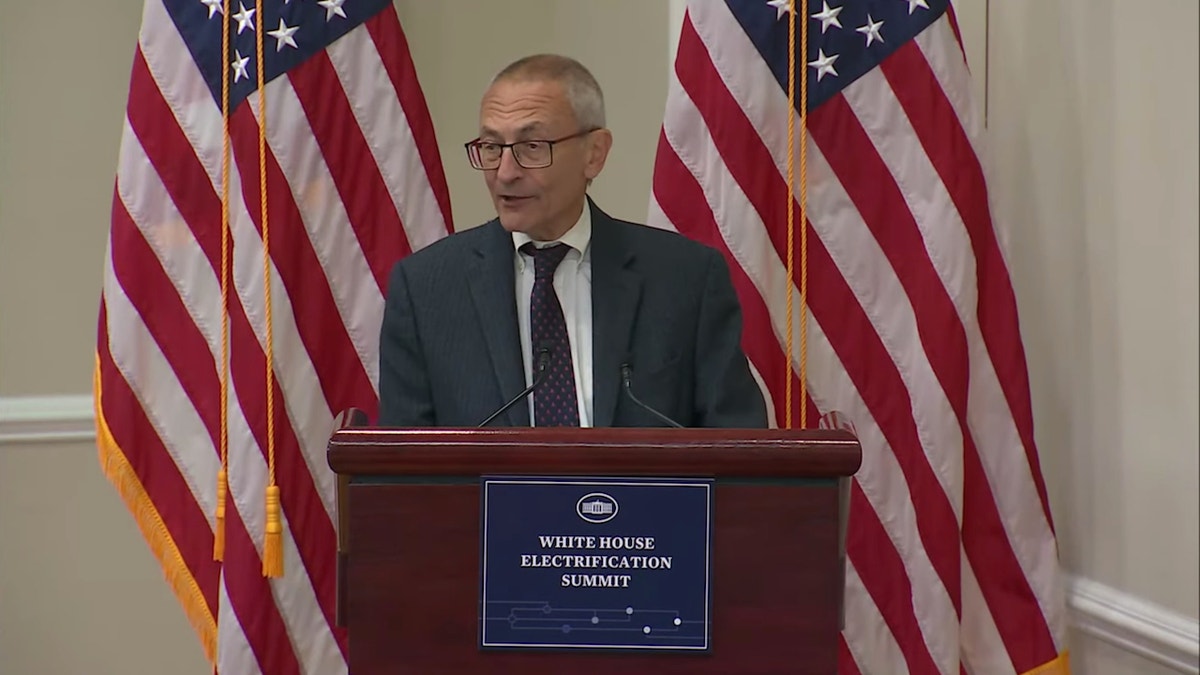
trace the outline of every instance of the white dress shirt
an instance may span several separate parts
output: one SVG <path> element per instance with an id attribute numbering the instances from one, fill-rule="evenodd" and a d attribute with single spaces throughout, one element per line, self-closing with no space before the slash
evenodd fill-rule
<path id="1" fill-rule="evenodd" d="M 528 235 L 517 231 L 512 234 L 515 250 L 517 311 L 526 385 L 532 385 L 531 308 L 531 295 L 535 280 L 535 272 L 532 257 L 520 252 L 521 246 L 532 241 L 538 248 L 560 243 L 568 245 L 571 249 L 555 271 L 553 285 L 561 305 L 570 343 L 581 427 L 591 427 L 593 417 L 593 384 L 592 349 L 593 348 L 590 239 L 592 227 L 590 210 L 585 202 L 579 221 L 558 240 L 546 242 L 533 241 Z M 530 421 L 535 420 L 532 396 L 529 401 Z"/>

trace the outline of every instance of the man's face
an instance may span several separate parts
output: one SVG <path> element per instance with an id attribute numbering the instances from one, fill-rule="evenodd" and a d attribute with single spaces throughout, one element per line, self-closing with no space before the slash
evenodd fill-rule
<path id="1" fill-rule="evenodd" d="M 485 180 L 501 223 L 506 230 L 523 232 L 536 240 L 556 240 L 575 223 L 582 209 L 588 181 L 598 175 L 604 164 L 611 138 L 606 129 L 554 144 L 552 148 L 552 164 L 548 167 L 528 169 L 517 164 L 510 147 L 503 152 L 498 169 L 484 171 Z M 481 105 L 480 138 L 485 141 L 504 143 L 539 140 L 551 141 L 581 132 L 563 86 L 553 81 L 501 81 L 492 86 L 485 95 Z"/>

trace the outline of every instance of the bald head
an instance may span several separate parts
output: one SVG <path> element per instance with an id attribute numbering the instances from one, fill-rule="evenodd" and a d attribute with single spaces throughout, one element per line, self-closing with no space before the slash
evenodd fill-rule
<path id="1" fill-rule="evenodd" d="M 604 128 L 606 124 L 603 94 L 599 84 L 587 68 L 577 61 L 568 57 L 554 54 L 538 54 L 522 58 L 508 65 L 493 78 L 492 85 L 503 82 L 553 82 L 562 86 L 580 129 Z"/>

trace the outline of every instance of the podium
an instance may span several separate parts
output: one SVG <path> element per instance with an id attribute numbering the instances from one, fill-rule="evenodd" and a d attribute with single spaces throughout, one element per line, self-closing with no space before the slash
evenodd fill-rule
<path id="1" fill-rule="evenodd" d="M 472 674 L 507 675 L 653 673 L 661 675 L 836 673 L 838 638 L 842 625 L 846 486 L 862 460 L 858 440 L 845 431 L 584 428 L 396 429 L 349 427 L 336 431 L 328 444 L 327 462 L 338 476 L 338 622 L 348 629 L 351 675 L 461 675 Z M 481 505 L 483 476 L 711 478 L 711 645 L 702 654 L 569 649 L 489 650 L 480 645 Z"/>

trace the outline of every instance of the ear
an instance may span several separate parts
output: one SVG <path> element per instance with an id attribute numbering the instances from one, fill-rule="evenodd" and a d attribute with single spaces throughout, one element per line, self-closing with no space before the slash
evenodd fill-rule
<path id="1" fill-rule="evenodd" d="M 585 176 L 590 181 L 596 178 L 604 168 L 608 154 L 612 146 L 613 140 L 611 131 L 607 129 L 600 129 L 589 134 L 585 160 Z"/>

